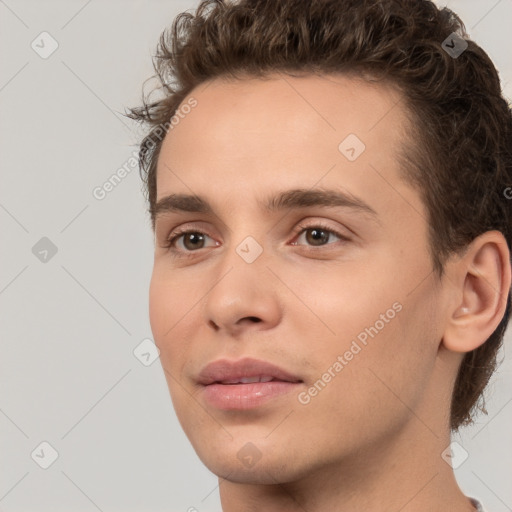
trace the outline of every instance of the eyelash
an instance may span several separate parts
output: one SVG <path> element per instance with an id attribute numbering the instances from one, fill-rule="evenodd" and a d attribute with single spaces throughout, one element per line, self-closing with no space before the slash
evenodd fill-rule
<path id="1" fill-rule="evenodd" d="M 176 249 L 175 242 L 183 235 L 192 233 L 204 235 L 211 237 L 206 233 L 197 229 L 186 229 L 188 228 L 181 229 L 179 228 L 166 239 L 166 242 L 163 246 L 176 257 L 181 257 L 185 258 L 194 257 L 194 253 L 199 252 L 200 249 L 193 251 L 185 251 L 185 253 L 180 249 Z M 321 223 L 314 223 L 316 224 L 304 225 L 298 225 L 295 231 L 294 237 L 301 235 L 305 231 L 315 228 L 328 233 L 333 234 L 343 242 L 347 242 L 351 240 L 337 231 Z M 332 244 L 324 244 L 326 245 L 315 247 L 311 246 L 313 251 L 315 251 Z"/>

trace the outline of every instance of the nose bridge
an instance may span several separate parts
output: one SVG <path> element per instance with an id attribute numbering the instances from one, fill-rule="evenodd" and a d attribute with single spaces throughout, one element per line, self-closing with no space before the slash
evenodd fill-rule
<path id="1" fill-rule="evenodd" d="M 217 262 L 215 279 L 211 286 L 210 291 L 205 297 L 203 313 L 205 321 L 210 325 L 214 324 L 218 327 L 230 330 L 243 318 L 259 319 L 263 325 L 269 326 L 277 322 L 280 314 L 274 286 L 271 281 L 276 279 L 267 268 L 268 258 L 264 248 L 264 241 L 255 239 L 264 237 L 264 229 L 259 229 L 255 236 L 249 234 L 250 228 L 244 228 L 248 223 L 237 223 L 230 233 L 228 250 L 224 252 Z"/>
<path id="2" fill-rule="evenodd" d="M 248 208 L 249 200 L 240 195 L 230 206 L 230 211 L 235 212 L 222 222 L 225 230 L 226 230 L 224 243 L 229 245 L 228 253 L 224 255 L 225 259 L 231 264 L 239 264 L 252 265 L 256 262 L 261 260 L 265 250 L 269 250 L 268 246 L 264 248 L 269 230 L 269 227 L 261 217 L 261 212 L 256 211 L 256 207 Z"/>
<path id="3" fill-rule="evenodd" d="M 265 246 L 263 229 L 259 231 L 259 235 L 243 235 L 249 230 L 238 230 L 234 229 L 231 232 L 229 243 L 229 247 L 225 248 L 224 254 L 220 256 L 217 276 L 219 285 L 222 281 L 229 282 L 229 286 L 235 288 L 239 286 L 243 286 L 245 279 L 254 290 L 256 282 L 262 284 L 262 282 L 269 273 L 266 267 L 268 263 L 268 254 L 269 248 Z"/>

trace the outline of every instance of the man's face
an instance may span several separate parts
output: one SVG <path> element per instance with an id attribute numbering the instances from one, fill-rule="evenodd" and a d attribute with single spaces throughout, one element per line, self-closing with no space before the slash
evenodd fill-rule
<path id="1" fill-rule="evenodd" d="M 340 76 L 294 78 L 275 74 L 272 80 L 214 81 L 192 92 L 197 104 L 166 136 L 160 153 L 157 175 L 157 202 L 171 194 L 198 195 L 210 204 L 212 212 L 161 210 L 156 222 L 155 260 L 150 289 L 150 321 L 177 416 L 200 458 L 210 470 L 233 481 L 269 483 L 289 481 L 308 475 L 316 468 L 359 457 L 370 457 L 409 425 L 425 436 L 433 435 L 425 425 L 446 412 L 438 397 L 449 400 L 445 379 L 434 383 L 441 337 L 442 288 L 436 288 L 428 251 L 426 210 L 417 193 L 398 177 L 397 148 L 407 134 L 407 124 L 399 94 L 381 85 L 372 86 Z M 334 191 L 360 200 L 369 207 L 311 205 L 265 210 L 268 199 L 292 189 Z M 193 232 L 177 239 L 170 251 L 164 244 L 177 228 Z M 252 364 L 244 365 L 249 357 L 279 367 L 287 375 Z M 240 383 L 241 377 L 256 374 L 273 382 Z M 201 373 L 208 364 L 223 360 L 216 372 Z"/>

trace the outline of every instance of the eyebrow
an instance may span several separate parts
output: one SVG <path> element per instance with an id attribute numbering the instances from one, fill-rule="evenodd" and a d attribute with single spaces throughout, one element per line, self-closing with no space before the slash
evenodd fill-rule
<path id="1" fill-rule="evenodd" d="M 314 207 L 341 207 L 359 211 L 378 221 L 378 214 L 373 208 L 361 199 L 346 191 L 326 189 L 290 189 L 270 197 L 264 202 L 258 201 L 259 207 L 268 213 L 288 210 L 303 209 Z M 210 214 L 214 213 L 212 206 L 205 198 L 197 195 L 177 194 L 171 194 L 159 199 L 150 213 L 155 222 L 162 214 L 173 212 L 186 212 Z"/>

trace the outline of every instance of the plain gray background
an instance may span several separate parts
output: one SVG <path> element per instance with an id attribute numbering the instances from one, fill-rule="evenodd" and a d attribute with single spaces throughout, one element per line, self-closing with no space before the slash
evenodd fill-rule
<path id="1" fill-rule="evenodd" d="M 193 507 L 199 512 L 220 511 L 217 478 L 203 467 L 186 439 L 173 412 L 165 378 L 158 359 L 147 366 L 133 354 L 147 351 L 141 341 L 152 338 L 148 317 L 148 288 L 152 265 L 153 242 L 136 166 L 129 167 L 142 132 L 120 114 L 126 107 L 140 104 L 142 82 L 153 74 L 151 59 L 160 33 L 180 11 L 197 7 L 195 1 L 90 0 L 86 1 L 0 0 L 0 134 L 1 160 L 0 221 L 2 237 L 0 275 L 1 346 L 0 363 L 0 437 L 1 443 L 0 510 L 4 512 L 51 511 L 186 511 Z M 453 437 L 469 454 L 455 473 L 464 493 L 480 498 L 490 512 L 512 511 L 511 465 L 512 376 L 511 335 L 508 331 L 504 352 L 505 361 L 488 389 L 488 416 L 480 416 L 476 425 Z M 507 96 L 512 97 L 511 31 L 512 1 L 461 0 L 442 2 L 460 14 L 472 38 L 485 48 L 499 69 Z M 100 201 L 92 193 L 124 164 L 131 172 Z M 59 456 L 46 470 L 39 466 L 51 462 L 52 449 L 40 443 L 48 442 Z M 47 59 L 40 56 L 51 49 L 54 39 L 59 46 Z"/>

